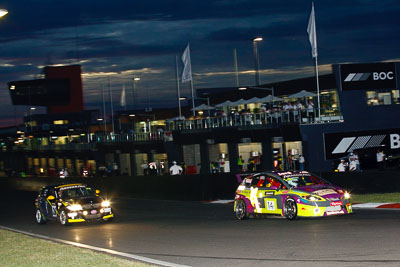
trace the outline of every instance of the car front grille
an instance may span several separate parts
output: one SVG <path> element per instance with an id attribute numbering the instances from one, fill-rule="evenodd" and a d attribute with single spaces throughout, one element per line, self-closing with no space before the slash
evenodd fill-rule
<path id="1" fill-rule="evenodd" d="M 82 205 L 82 207 L 84 210 L 91 209 L 96 209 L 100 208 L 101 204 L 99 203 L 96 203 L 92 204 L 88 204 Z"/>

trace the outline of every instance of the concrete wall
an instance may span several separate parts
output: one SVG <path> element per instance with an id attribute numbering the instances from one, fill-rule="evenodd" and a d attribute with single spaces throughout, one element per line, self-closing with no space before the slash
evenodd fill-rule
<path id="1" fill-rule="evenodd" d="M 28 191 L 39 191 L 43 186 L 64 183 L 80 182 L 101 190 L 103 194 L 109 197 L 118 196 L 125 196 L 145 198 L 200 201 L 198 200 L 234 199 L 234 194 L 238 184 L 238 180 L 234 174 L 217 174 L 213 175 L 161 176 L 114 177 L 94 178 L 74 178 L 72 177 L 64 179 L 54 178 L 28 178 L 4 177 L 0 178 L 1 185 L 16 189 Z M 371 172 L 353 173 L 320 173 L 321 176 L 353 193 L 369 193 L 400 192 L 400 171 L 369 171 Z"/>

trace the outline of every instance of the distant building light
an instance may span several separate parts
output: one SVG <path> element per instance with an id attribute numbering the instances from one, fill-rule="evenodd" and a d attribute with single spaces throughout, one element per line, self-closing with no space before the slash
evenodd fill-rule
<path id="1" fill-rule="evenodd" d="M 11 85 L 9 89 L 11 90 L 15 90 L 16 86 L 15 88 L 15 85 Z"/>
<path id="2" fill-rule="evenodd" d="M 36 110 L 36 107 L 31 107 L 30 110 Z"/>
<path id="3" fill-rule="evenodd" d="M 247 90 L 247 87 L 239 87 L 238 90 Z"/>
<path id="4" fill-rule="evenodd" d="M 73 129 L 68 129 L 68 131 L 73 132 L 75 130 Z"/>
<path id="5" fill-rule="evenodd" d="M 70 122 L 67 120 L 55 120 L 57 121 L 53 121 L 54 126 L 55 125 L 60 125 L 67 124 Z"/>
<path id="6" fill-rule="evenodd" d="M 135 114 L 129 114 L 129 117 L 135 117 Z"/>
<path id="7" fill-rule="evenodd" d="M 103 121 L 103 119 L 102 118 L 98 118 L 97 121 Z"/>

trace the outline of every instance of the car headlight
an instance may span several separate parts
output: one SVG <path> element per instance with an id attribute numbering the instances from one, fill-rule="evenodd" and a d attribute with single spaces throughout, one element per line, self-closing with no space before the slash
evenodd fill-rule
<path id="1" fill-rule="evenodd" d="M 82 206 L 79 204 L 75 204 L 67 206 L 67 209 L 71 211 L 78 211 L 82 210 Z"/>
<path id="2" fill-rule="evenodd" d="M 346 192 L 344 194 L 344 198 L 347 199 L 351 198 L 351 197 L 350 193 Z"/>
<path id="3" fill-rule="evenodd" d="M 110 202 L 106 200 L 102 202 L 101 205 L 103 207 L 109 207 L 110 206 Z"/>
<path id="4" fill-rule="evenodd" d="M 318 196 L 314 195 L 308 195 L 306 196 L 302 196 L 302 198 L 307 200 L 310 201 L 323 201 L 324 199 Z"/>

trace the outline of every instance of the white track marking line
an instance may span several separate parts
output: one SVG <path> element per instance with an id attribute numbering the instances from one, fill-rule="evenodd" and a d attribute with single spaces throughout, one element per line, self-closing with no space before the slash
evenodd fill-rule
<path id="1" fill-rule="evenodd" d="M 136 255 L 117 251 L 109 249 L 102 248 L 70 241 L 50 237 L 19 230 L 3 226 L 0 225 L 1 229 L 7 230 L 23 234 L 30 236 L 39 238 L 56 242 L 71 245 L 78 247 L 89 249 L 96 251 L 103 252 L 110 254 L 124 257 L 144 262 L 158 265 L 162 266 L 179 267 L 189 267 L 186 265 L 181 265 L 168 262 L 149 258 Z"/>

